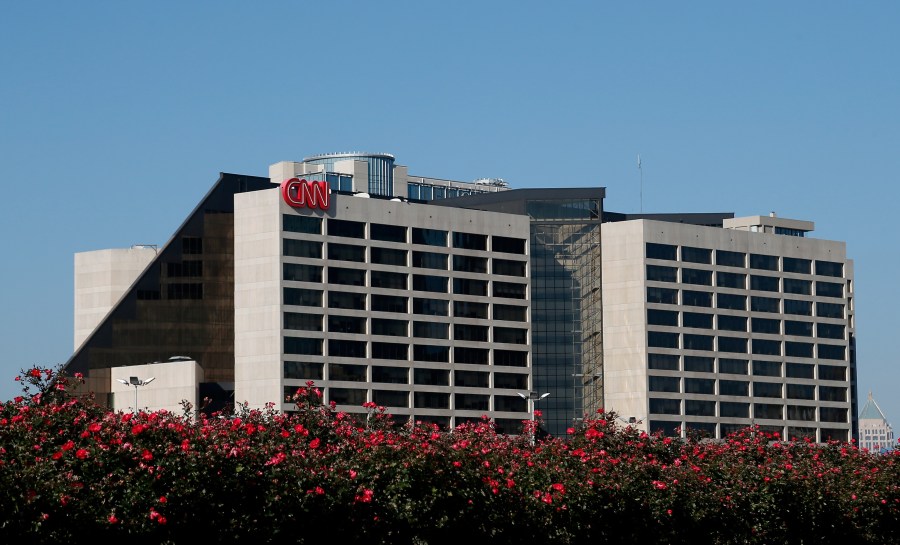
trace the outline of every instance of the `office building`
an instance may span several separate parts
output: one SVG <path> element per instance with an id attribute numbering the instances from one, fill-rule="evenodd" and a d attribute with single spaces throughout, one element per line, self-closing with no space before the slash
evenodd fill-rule
<path id="1" fill-rule="evenodd" d="M 859 417 L 859 434 L 858 447 L 873 452 L 884 452 L 895 448 L 895 441 L 893 431 L 891 426 L 870 392 L 867 401 L 860 412 Z"/>
<path id="2" fill-rule="evenodd" d="M 128 386 L 116 382 L 123 369 L 148 364 L 181 366 L 171 379 L 180 386 L 196 379 L 198 401 L 208 396 L 218 408 L 230 400 L 291 410 L 290 394 L 310 379 L 343 411 L 364 415 L 364 401 L 384 405 L 393 415 L 451 426 L 486 415 L 510 431 L 535 408 L 544 411 L 545 430 L 557 436 L 599 407 L 610 409 L 648 429 L 674 434 L 693 428 L 718 437 L 753 423 L 794 437 L 847 438 L 854 434 L 855 390 L 852 265 L 842 243 L 808 238 L 812 223 L 773 217 L 733 218 L 732 214 L 630 215 L 603 211 L 604 188 L 511 189 L 501 179 L 485 178 L 471 183 L 411 175 L 388 154 L 345 153 L 271 165 L 269 178 L 224 174 L 165 246 L 83 253 L 76 257 L 76 350 L 67 367 L 88 374 L 92 390 L 110 395 L 110 405 L 124 406 Z M 165 386 L 157 380 L 144 396 L 149 407 Z"/>

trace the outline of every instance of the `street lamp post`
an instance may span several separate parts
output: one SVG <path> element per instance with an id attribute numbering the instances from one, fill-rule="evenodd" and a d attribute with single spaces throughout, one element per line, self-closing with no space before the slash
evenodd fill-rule
<path id="1" fill-rule="evenodd" d="M 138 410 L 138 386 L 144 386 L 152 382 L 156 377 L 152 377 L 145 379 L 141 379 L 135 376 L 130 376 L 129 380 L 121 379 L 116 380 L 126 386 L 134 386 L 134 404 L 133 411 L 135 414 Z"/>
<path id="2" fill-rule="evenodd" d="M 533 420 L 534 420 L 534 406 L 535 402 L 542 400 L 551 395 L 549 392 L 541 394 L 535 391 L 530 391 L 527 393 L 518 392 L 518 395 L 524 399 L 525 399 L 528 405 L 527 409 Z M 535 440 L 534 432 L 532 430 L 531 439 L 532 444 L 534 444 Z"/>

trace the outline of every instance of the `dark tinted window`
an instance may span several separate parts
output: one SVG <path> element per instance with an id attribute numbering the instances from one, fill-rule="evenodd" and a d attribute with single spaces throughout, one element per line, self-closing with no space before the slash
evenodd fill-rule
<path id="1" fill-rule="evenodd" d="M 797 378 L 814 379 L 814 365 L 808 364 L 787 362 L 786 367 L 786 376 L 790 378 Z"/>
<path id="2" fill-rule="evenodd" d="M 523 299 L 526 299 L 526 285 L 520 284 L 501 282 L 493 281 L 493 296 L 496 297 Z"/>
<path id="3" fill-rule="evenodd" d="M 495 304 L 493 318 L 496 320 L 525 322 L 527 319 L 527 307 L 510 305 Z"/>
<path id="4" fill-rule="evenodd" d="M 843 277 L 843 264 L 838 262 L 822 261 L 816 260 L 815 264 L 816 274 L 822 276 Z"/>
<path id="5" fill-rule="evenodd" d="M 406 242 L 406 227 L 401 226 L 372 223 L 370 226 L 370 239 L 384 241 L 401 243 Z"/>
<path id="6" fill-rule="evenodd" d="M 703 335 L 694 335 L 685 333 L 683 336 L 683 348 L 686 350 L 694 350 L 713 351 L 713 336 Z"/>
<path id="7" fill-rule="evenodd" d="M 652 243 L 646 243 L 646 257 L 653 259 L 677 260 L 677 246 L 671 245 Z"/>
<path id="8" fill-rule="evenodd" d="M 374 270 L 370 272 L 370 283 L 372 287 L 403 290 L 407 289 L 407 280 L 408 276 L 404 273 L 398 273 Z"/>
<path id="9" fill-rule="evenodd" d="M 820 317 L 835 318 L 844 318 L 844 305 L 842 304 L 816 302 L 816 315 Z"/>
<path id="10" fill-rule="evenodd" d="M 321 234 L 322 230 L 321 228 L 322 222 L 321 218 L 310 216 L 283 215 L 283 230 L 289 232 L 312 234 Z"/>
<path id="11" fill-rule="evenodd" d="M 428 252 L 413 251 L 412 263 L 414 267 L 447 270 L 448 257 L 447 254 L 443 254 Z"/>
<path id="12" fill-rule="evenodd" d="M 446 293 L 448 290 L 449 279 L 447 277 L 424 275 L 413 275 L 413 290 L 420 291 Z"/>
<path id="13" fill-rule="evenodd" d="M 650 369 L 678 371 L 679 369 L 679 356 L 670 354 L 658 354 L 650 353 L 648 356 L 648 368 Z"/>
<path id="14" fill-rule="evenodd" d="M 722 309 L 741 310 L 746 310 L 746 295 L 741 295 L 722 293 L 717 293 L 716 296 L 717 307 Z"/>
<path id="15" fill-rule="evenodd" d="M 811 261 L 807 259 L 801 259 L 788 257 L 784 257 L 782 260 L 782 266 L 784 272 L 809 274 L 811 271 Z"/>
<path id="16" fill-rule="evenodd" d="M 381 264 L 403 266 L 407 264 L 407 250 L 390 249 L 373 247 L 370 250 L 371 262 L 377 264 Z"/>
<path id="17" fill-rule="evenodd" d="M 840 283 L 817 281 L 816 284 L 816 295 L 826 297 L 842 298 L 844 295 L 843 291 L 844 285 Z"/>
<path id="18" fill-rule="evenodd" d="M 747 360 L 719 358 L 719 373 L 747 375 L 748 373 L 748 364 Z"/>
<path id="19" fill-rule="evenodd" d="M 488 304 L 484 303 L 471 302 L 467 301 L 455 301 L 453 306 L 455 317 L 465 318 L 488 319 Z"/>
<path id="20" fill-rule="evenodd" d="M 447 316 L 449 313 L 449 302 L 445 300 L 438 300 L 414 298 L 413 301 L 413 314 Z"/>
<path id="21" fill-rule="evenodd" d="M 712 272 L 710 271 L 687 268 L 682 268 L 682 283 L 700 285 L 705 285 L 712 286 Z"/>
<path id="22" fill-rule="evenodd" d="M 352 245 L 333 243 L 328 243 L 328 259 L 358 262 L 365 262 L 365 247 Z"/>
<path id="23" fill-rule="evenodd" d="M 492 249 L 496 252 L 500 252 L 524 255 L 525 253 L 525 240 L 523 239 L 499 236 L 492 236 Z"/>
<path id="24" fill-rule="evenodd" d="M 455 271 L 477 273 L 488 273 L 488 267 L 487 258 L 459 255 L 453 255 L 453 270 Z"/>
<path id="25" fill-rule="evenodd" d="M 329 291 L 328 296 L 328 308 L 336 308 L 360 310 L 365 310 L 366 300 L 365 294 L 348 292 L 341 292 Z"/>
<path id="26" fill-rule="evenodd" d="M 492 268 L 493 274 L 499 275 L 510 276 L 524 277 L 526 273 L 526 263 L 522 261 L 508 260 L 494 258 L 492 262 Z"/>
<path id="27" fill-rule="evenodd" d="M 751 290 L 767 291 L 771 291 L 775 292 L 779 291 L 779 279 L 776 277 L 765 276 L 751 275 Z"/>
<path id="28" fill-rule="evenodd" d="M 334 236 L 364 239 L 365 237 L 365 223 L 356 221 L 344 220 L 329 218 L 327 224 L 327 232 L 329 236 Z"/>
<path id="29" fill-rule="evenodd" d="M 722 250 L 716 250 L 716 259 L 717 265 L 723 266 L 740 267 L 746 267 L 746 254 L 741 252 L 737 252 Z"/>
<path id="30" fill-rule="evenodd" d="M 786 278 L 782 280 L 784 293 L 807 295 L 811 295 L 811 281 L 796 279 Z"/>
<path id="31" fill-rule="evenodd" d="M 439 246 L 447 246 L 447 231 L 419 228 L 412 228 L 412 243 L 417 244 Z"/>
<path id="32" fill-rule="evenodd" d="M 399 360 L 408 360 L 408 345 L 399 343 L 373 342 L 372 345 L 372 352 L 371 357 L 374 359 Z"/>
<path id="33" fill-rule="evenodd" d="M 677 268 L 657 265 L 646 265 L 646 272 L 647 280 L 653 281 L 670 282 L 677 282 Z"/>
<path id="34" fill-rule="evenodd" d="M 711 250 L 707 249 L 682 246 L 682 261 L 688 262 L 708 264 L 711 263 Z"/>
<path id="35" fill-rule="evenodd" d="M 283 263 L 283 279 L 290 281 L 299 281 L 321 283 L 323 278 L 322 273 L 322 266 L 287 263 Z"/>
<path id="36" fill-rule="evenodd" d="M 678 312 L 674 311 L 670 311 L 653 309 L 648 309 L 647 314 L 647 320 L 648 324 L 653 325 L 674 326 L 678 326 Z"/>
<path id="37" fill-rule="evenodd" d="M 798 357 L 809 358 L 813 357 L 813 347 L 812 343 L 785 341 L 785 355 L 789 357 Z"/>
<path id="38" fill-rule="evenodd" d="M 746 275 L 741 273 L 734 273 L 717 271 L 716 276 L 716 280 L 717 286 L 738 289 L 746 289 Z"/>
<path id="39" fill-rule="evenodd" d="M 712 293 L 706 292 L 687 290 L 682 290 L 682 304 L 687 306 L 712 307 Z"/>
<path id="40" fill-rule="evenodd" d="M 743 332 L 747 331 L 747 318 L 740 316 L 719 315 L 717 318 L 717 325 L 719 330 L 734 331 L 739 331 Z"/>
<path id="41" fill-rule="evenodd" d="M 336 315 L 329 315 L 328 320 L 328 332 L 350 333 L 361 334 L 365 333 L 366 322 L 365 318 Z"/>
<path id="42" fill-rule="evenodd" d="M 780 334 L 780 320 L 772 319 L 758 318 L 754 317 L 751 321 L 752 329 L 753 332 L 757 333 Z"/>
<path id="43" fill-rule="evenodd" d="M 467 233 L 455 232 L 453 234 L 453 247 L 456 248 L 474 250 L 487 250 L 487 235 Z"/>
<path id="44" fill-rule="evenodd" d="M 778 259 L 776 256 L 756 254 L 750 254 L 750 267 L 754 269 L 759 269 L 777 271 L 778 269 Z"/>
<path id="45" fill-rule="evenodd" d="M 718 349 L 720 352 L 739 353 L 747 353 L 747 339 L 718 336 Z"/>
<path id="46" fill-rule="evenodd" d="M 323 294 L 322 290 L 314 290 L 298 288 L 289 288 L 285 287 L 283 290 L 283 299 L 285 305 L 312 306 L 321 307 Z"/>
<path id="47" fill-rule="evenodd" d="M 772 340 L 762 339 L 752 339 L 752 354 L 769 355 L 781 355 L 781 342 Z"/>
<path id="48" fill-rule="evenodd" d="M 788 320 L 785 320 L 784 328 L 786 335 L 812 337 L 812 323 L 808 322 Z"/>
<path id="49" fill-rule="evenodd" d="M 758 312 L 779 313 L 779 299 L 773 298 L 751 296 L 751 311 Z"/>
<path id="50" fill-rule="evenodd" d="M 712 329 L 713 325 L 713 315 L 700 313 L 684 312 L 682 318 L 682 324 L 684 328 Z"/>
<path id="51" fill-rule="evenodd" d="M 399 296 L 383 295 L 374 294 L 371 296 L 372 304 L 371 310 L 375 311 L 386 312 L 404 313 L 408 312 L 407 305 L 408 298 Z"/>
<path id="52" fill-rule="evenodd" d="M 802 301 L 789 299 L 784 299 L 784 314 L 810 316 L 812 313 L 812 303 L 808 301 Z"/>
<path id="53" fill-rule="evenodd" d="M 647 287 L 647 302 L 654 303 L 677 304 L 678 290 L 674 289 L 665 288 Z"/>
<path id="54" fill-rule="evenodd" d="M 397 336 L 406 336 L 408 327 L 407 322 L 403 320 L 399 320 L 376 318 L 371 318 L 371 333 L 374 335 Z"/>
<path id="55" fill-rule="evenodd" d="M 283 239 L 283 255 L 291 257 L 322 258 L 322 243 L 317 241 L 287 239 Z"/>

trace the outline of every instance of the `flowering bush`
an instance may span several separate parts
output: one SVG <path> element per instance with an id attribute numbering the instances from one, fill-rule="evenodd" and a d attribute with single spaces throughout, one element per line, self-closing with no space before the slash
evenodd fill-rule
<path id="1" fill-rule="evenodd" d="M 601 412 L 586 420 L 564 440 L 549 438 L 530 444 L 535 424 L 528 421 L 522 436 L 499 436 L 487 420 L 445 432 L 428 425 L 398 426 L 384 409 L 367 403 L 368 417 L 360 421 L 323 404 L 313 383 L 297 391 L 297 414 L 241 409 L 235 414 L 191 419 L 166 412 L 112 413 L 85 399 L 67 396 L 68 379 L 45 369 L 31 369 L 22 374 L 23 395 L 0 406 L 0 531 L 8 543 L 19 537 L 31 542 L 115 538 L 149 542 L 182 542 L 203 534 L 210 541 L 314 542 L 327 535 L 334 543 L 441 543 L 456 537 L 495 543 L 547 542 L 562 543 L 790 543 L 823 542 L 881 543 L 900 542 L 900 479 L 896 454 L 871 454 L 843 443 L 782 442 L 753 428 L 718 442 L 663 438 L 618 425 L 614 414 Z"/>

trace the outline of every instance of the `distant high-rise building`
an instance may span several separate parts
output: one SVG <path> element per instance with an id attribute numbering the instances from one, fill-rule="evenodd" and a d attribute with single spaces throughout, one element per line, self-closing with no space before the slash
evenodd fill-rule
<path id="1" fill-rule="evenodd" d="M 869 392 L 867 402 L 859 414 L 859 447 L 874 452 L 878 452 L 894 448 L 894 438 L 893 431 L 884 414 L 874 399 L 871 392 Z"/>

